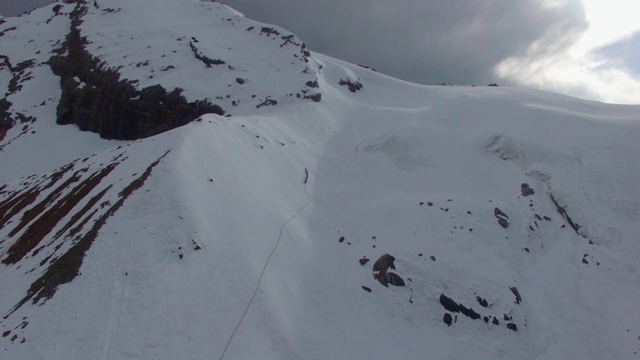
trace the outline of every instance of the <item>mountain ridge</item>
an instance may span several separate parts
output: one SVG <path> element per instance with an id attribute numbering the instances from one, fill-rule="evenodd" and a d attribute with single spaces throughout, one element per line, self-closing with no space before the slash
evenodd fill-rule
<path id="1" fill-rule="evenodd" d="M 152 1 L 89 2 L 78 28 L 87 39 L 86 50 L 139 90 L 161 84 L 168 93 L 179 87 L 186 102 L 209 99 L 224 109 L 226 115 L 205 114 L 178 127 L 134 141 L 104 140 L 95 134 L 55 124 L 63 94 L 60 81 L 47 62 L 73 26 L 71 12 L 84 4 L 57 3 L 3 23 L 0 49 L 11 65 L 0 68 L 13 125 L 0 143 L 0 280 L 4 290 L 0 297 L 2 358 L 239 358 L 414 358 L 418 357 L 500 359 L 635 358 L 640 348 L 640 319 L 634 310 L 640 297 L 637 280 L 639 187 L 636 185 L 640 107 L 601 104 L 534 90 L 494 87 L 432 87 L 408 83 L 307 50 L 302 41 L 279 27 L 257 23 L 221 4 L 187 0 L 162 0 L 162 6 L 147 8 Z M 394 272 L 406 285 L 383 287 L 380 270 L 370 266 L 387 253 L 395 259 Z M 73 89 L 91 84 L 68 77 Z M 33 64 L 15 72 L 15 66 L 34 59 Z M 321 93 L 318 102 L 303 97 Z"/>

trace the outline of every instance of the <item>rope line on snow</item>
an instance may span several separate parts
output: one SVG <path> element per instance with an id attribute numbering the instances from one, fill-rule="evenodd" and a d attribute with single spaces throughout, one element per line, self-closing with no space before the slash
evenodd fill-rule
<path id="1" fill-rule="evenodd" d="M 303 185 L 303 190 L 307 199 L 307 201 L 294 215 L 281 225 L 278 238 L 267 259 L 260 274 L 257 284 L 249 301 L 243 313 L 226 344 L 219 360 L 223 360 L 224 357 L 235 335 L 246 315 L 258 291 L 260 285 L 269 263 L 273 255 L 278 247 L 283 235 L 284 228 L 302 212 L 311 202 L 311 200 L 307 192 L 306 187 L 309 175 L 307 170 L 305 167 L 305 177 Z"/>

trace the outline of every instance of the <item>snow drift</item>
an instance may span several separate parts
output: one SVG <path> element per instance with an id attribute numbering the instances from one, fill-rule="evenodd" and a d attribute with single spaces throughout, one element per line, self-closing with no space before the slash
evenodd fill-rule
<path id="1" fill-rule="evenodd" d="M 640 192 L 639 107 L 596 103 L 539 91 L 494 87 L 433 87 L 411 84 L 307 50 L 300 39 L 278 27 L 258 23 L 219 3 L 184 0 L 140 1 L 59 2 L 17 18 L 5 18 L 0 26 L 0 84 L 5 90 L 0 146 L 0 312 L 0 349 L 3 359 L 41 358 L 66 359 L 180 358 L 271 359 L 315 358 L 552 359 L 564 358 L 635 359 L 640 351 L 640 290 L 638 277 Z M 101 71 L 112 72 L 107 84 L 123 84 L 131 96 L 121 101 L 127 109 L 148 89 L 160 85 L 167 95 L 178 89 L 182 105 L 204 100 L 224 111 L 184 118 L 132 140 L 107 140 L 94 133 L 79 131 L 83 123 L 100 125 L 102 110 L 83 106 L 84 87 L 100 88 Z M 79 57 L 91 60 L 81 73 L 53 73 L 51 57 L 67 57 L 75 50 L 63 45 L 74 30 L 80 38 Z M 61 104 L 68 100 L 78 119 L 59 126 Z M 90 96 L 111 96 L 106 87 Z M 87 104 L 115 107 L 112 100 Z"/>

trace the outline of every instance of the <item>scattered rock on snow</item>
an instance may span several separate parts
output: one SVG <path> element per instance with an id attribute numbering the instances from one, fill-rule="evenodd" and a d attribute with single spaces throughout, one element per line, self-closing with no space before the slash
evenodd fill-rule
<path id="1" fill-rule="evenodd" d="M 405 283 L 403 279 L 398 275 L 392 272 L 390 272 L 385 274 L 385 276 L 387 283 L 396 286 L 405 286 Z"/>
<path id="2" fill-rule="evenodd" d="M 509 218 L 503 211 L 496 207 L 494 210 L 494 215 L 498 220 L 499 225 L 503 227 L 504 228 L 508 228 L 509 224 L 508 219 Z"/>
<path id="3" fill-rule="evenodd" d="M 519 304 L 522 300 L 521 296 L 517 288 L 515 287 L 510 287 L 511 292 L 515 295 L 516 299 L 516 303 Z"/>
<path id="4" fill-rule="evenodd" d="M 366 286 L 361 286 L 363 290 L 364 290 L 370 293 L 372 292 L 372 289 Z"/>
<path id="5" fill-rule="evenodd" d="M 488 308 L 488 301 L 485 299 L 478 296 L 476 298 L 478 302 L 481 306 L 486 308 L 487 306 Z"/>
<path id="6" fill-rule="evenodd" d="M 394 270 L 396 269 L 394 263 L 395 259 L 396 258 L 389 254 L 384 254 L 375 262 L 373 266 L 374 278 L 379 281 L 382 285 L 387 286 L 390 284 L 396 286 L 405 286 L 404 280 L 398 275 L 392 272 L 386 271 L 390 268 Z"/>
<path id="7" fill-rule="evenodd" d="M 451 326 L 453 320 L 451 314 L 447 313 L 445 313 L 443 317 L 443 321 L 449 326 Z"/>
<path id="8" fill-rule="evenodd" d="M 525 197 L 536 194 L 535 193 L 534 190 L 526 183 L 522 183 L 524 184 L 521 184 L 521 194 L 524 198 Z"/>
<path id="9" fill-rule="evenodd" d="M 389 273 L 383 272 L 381 271 L 380 273 L 376 274 L 374 274 L 374 278 L 380 282 L 380 283 L 386 287 L 390 284 L 396 286 L 405 286 L 405 283 L 403 279 L 398 275 L 392 272 L 387 272 Z"/>
<path id="10" fill-rule="evenodd" d="M 442 306 L 447 310 L 451 312 L 459 312 L 475 320 L 481 318 L 481 316 L 471 308 L 468 308 L 461 304 L 459 304 L 443 294 L 442 293 L 439 300 Z"/>
<path id="11" fill-rule="evenodd" d="M 347 86 L 350 91 L 354 93 L 362 89 L 364 87 L 363 86 L 360 82 L 356 81 L 352 81 L 351 79 L 340 79 L 339 84 L 339 85 L 343 86 Z"/>
<path id="12" fill-rule="evenodd" d="M 494 216 L 497 218 L 503 218 L 507 219 L 509 218 L 508 215 L 498 208 L 496 207 L 494 210 Z"/>
<path id="13" fill-rule="evenodd" d="M 374 263 L 373 267 L 373 271 L 376 272 L 382 272 L 386 273 L 386 271 L 390 268 L 394 270 L 396 269 L 394 263 L 395 259 L 396 258 L 389 254 L 384 254 Z"/>
<path id="14" fill-rule="evenodd" d="M 278 104 L 279 103 L 275 100 L 271 99 L 267 97 L 266 99 L 256 106 L 256 108 L 258 108 L 266 106 L 273 106 Z"/>

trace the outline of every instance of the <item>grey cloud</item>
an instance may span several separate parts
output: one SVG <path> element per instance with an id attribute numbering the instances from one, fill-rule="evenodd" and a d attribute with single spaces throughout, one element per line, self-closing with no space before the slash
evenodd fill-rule
<path id="1" fill-rule="evenodd" d="M 640 32 L 636 32 L 627 38 L 601 48 L 594 50 L 595 53 L 606 58 L 611 62 L 618 65 L 621 68 L 626 69 L 636 76 L 640 76 Z"/>
<path id="2" fill-rule="evenodd" d="M 243 12 L 250 18 L 279 25 L 297 34 L 314 50 L 352 62 L 367 64 L 393 76 L 420 83 L 437 83 L 441 82 L 485 84 L 497 80 L 494 68 L 503 60 L 510 57 L 549 55 L 548 52 L 560 52 L 573 42 L 577 35 L 588 28 L 581 0 L 446 0 L 321 0 L 224 0 L 223 2 Z"/>
<path id="3" fill-rule="evenodd" d="M 25 12 L 41 6 L 49 4 L 55 1 L 51 0 L 0 0 L 0 14 L 6 17 L 15 16 L 19 15 Z"/>
<path id="4" fill-rule="evenodd" d="M 509 79 L 499 79 L 494 70 L 503 59 L 516 57 L 535 64 L 537 60 L 562 53 L 587 26 L 583 8 L 580 0 L 338 0 L 220 0 L 257 20 L 279 25 L 297 34 L 314 50 L 352 62 L 370 65 L 387 74 L 415 82 L 432 84 L 441 82 L 483 84 L 498 81 L 509 82 Z M 13 16 L 51 2 L 51 0 L 0 0 L 0 15 Z"/>

